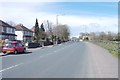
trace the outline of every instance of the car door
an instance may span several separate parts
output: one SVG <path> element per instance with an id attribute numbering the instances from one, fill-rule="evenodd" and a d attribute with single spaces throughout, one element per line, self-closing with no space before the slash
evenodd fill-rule
<path id="1" fill-rule="evenodd" d="M 22 52 L 21 47 L 22 46 L 18 43 L 16 43 L 16 48 L 18 52 Z"/>
<path id="2" fill-rule="evenodd" d="M 23 43 L 18 43 L 20 48 L 20 52 L 23 52 L 24 48 L 22 44 Z"/>
<path id="3" fill-rule="evenodd" d="M 23 52 L 22 44 L 18 43 L 17 44 L 17 51 L 19 52 Z"/>

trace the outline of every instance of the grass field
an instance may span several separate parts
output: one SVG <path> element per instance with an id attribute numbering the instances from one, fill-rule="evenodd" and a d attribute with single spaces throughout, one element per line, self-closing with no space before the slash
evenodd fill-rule
<path id="1" fill-rule="evenodd" d="M 120 55 L 118 51 L 118 42 L 112 41 L 91 41 L 91 42 L 96 44 L 108 50 L 112 55 L 120 58 Z"/>

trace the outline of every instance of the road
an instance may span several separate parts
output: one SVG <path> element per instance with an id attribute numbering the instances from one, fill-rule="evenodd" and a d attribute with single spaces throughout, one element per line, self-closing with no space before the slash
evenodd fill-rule
<path id="1" fill-rule="evenodd" d="M 52 47 L 46 47 L 42 49 L 31 50 L 30 51 L 24 54 L 19 54 L 15 55 L 13 54 L 5 56 L 2 56 L 2 70 L 0 70 L 0 73 L 2 73 L 2 77 L 5 78 L 118 78 L 118 60 L 117 58 L 112 56 L 108 51 L 98 46 L 88 42 L 67 42 L 67 43 L 59 45 Z"/>

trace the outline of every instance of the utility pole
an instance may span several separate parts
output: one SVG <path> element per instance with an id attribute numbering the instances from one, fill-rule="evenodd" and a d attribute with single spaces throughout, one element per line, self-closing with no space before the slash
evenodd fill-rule
<path id="1" fill-rule="evenodd" d="M 58 26 L 58 16 L 60 15 L 56 15 L 56 26 Z"/>
<path id="2" fill-rule="evenodd" d="M 60 15 L 56 15 L 56 26 L 58 26 L 59 22 L 58 21 L 58 17 L 66 14 L 62 14 Z"/>
<path id="3" fill-rule="evenodd" d="M 56 15 L 56 25 L 57 31 L 58 29 L 58 16 L 60 15 Z M 56 34 L 55 37 L 56 35 L 55 40 L 55 44 L 57 44 L 57 39 L 56 39 L 58 36 L 58 31 L 57 32 L 56 30 Z"/>
<path id="4" fill-rule="evenodd" d="M 57 30 L 59 29 L 58 26 L 59 25 L 58 21 L 58 17 L 63 15 L 65 14 L 60 14 L 62 15 L 56 15 L 56 26 Z M 57 38 L 59 34 L 58 35 L 58 31 L 57 31 L 56 36 L 56 38 Z M 57 44 L 57 40 L 56 39 L 56 44 Z"/>
<path id="5" fill-rule="evenodd" d="M 48 19 L 47 21 L 48 29 L 50 29 L 49 23 Z"/>

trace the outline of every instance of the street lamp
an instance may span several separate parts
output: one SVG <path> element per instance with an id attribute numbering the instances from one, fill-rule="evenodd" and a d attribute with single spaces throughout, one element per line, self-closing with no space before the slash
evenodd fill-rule
<path id="1" fill-rule="evenodd" d="M 58 17 L 61 16 L 65 15 L 66 14 L 62 14 L 60 15 L 56 15 L 56 26 L 58 26 Z"/>
<path id="2" fill-rule="evenodd" d="M 56 26 L 58 26 L 58 16 L 60 15 L 56 15 Z"/>
<path id="3" fill-rule="evenodd" d="M 60 14 L 62 15 L 56 15 L 56 26 L 57 30 L 56 37 L 57 38 L 59 34 L 58 33 L 59 29 L 58 31 L 59 27 L 58 29 L 58 17 L 63 15 L 65 14 Z M 57 45 L 57 41 L 56 39 L 56 43 Z"/>

